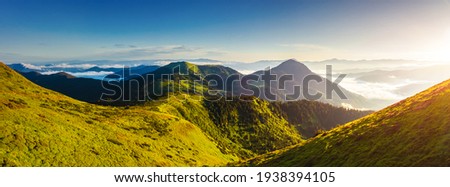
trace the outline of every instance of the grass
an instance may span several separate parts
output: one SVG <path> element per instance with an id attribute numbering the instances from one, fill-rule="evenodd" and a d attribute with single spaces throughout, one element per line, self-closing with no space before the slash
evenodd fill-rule
<path id="1" fill-rule="evenodd" d="M 241 158 L 246 158 L 278 149 L 298 143 L 302 140 L 298 132 L 283 119 L 279 116 L 274 116 L 272 112 L 268 109 L 269 105 L 266 101 L 256 99 L 252 102 L 246 102 L 242 105 L 242 101 L 226 102 L 221 102 L 209 101 L 200 96 L 183 94 L 169 97 L 165 100 L 147 103 L 152 109 L 151 110 L 174 115 L 192 122 L 198 125 L 213 141 L 217 143 L 222 152 L 229 154 L 235 155 Z M 225 117 L 231 121 L 220 121 L 218 117 Z M 218 111 L 223 108 L 227 111 Z"/>
<path id="2" fill-rule="evenodd" d="M 249 103 L 253 109 L 259 108 L 256 117 L 261 117 L 268 121 L 256 121 L 244 123 L 238 121 L 224 125 L 219 124 L 212 120 L 210 111 L 202 97 L 188 94 L 176 94 L 165 99 L 147 103 L 139 106 L 123 107 L 101 106 L 86 103 L 75 100 L 50 90 L 42 88 L 30 82 L 1 63 L 0 68 L 0 80 L 2 84 L 0 88 L 0 159 L 1 166 L 205 166 L 222 165 L 278 149 L 300 142 L 302 137 L 292 128 L 288 127 L 286 121 L 271 115 L 266 107 L 266 102 L 261 103 L 255 102 Z M 264 138 L 258 138 L 250 129 L 267 133 Z"/>
<path id="3" fill-rule="evenodd" d="M 416 95 L 373 114 L 323 133 L 312 139 L 291 148 L 256 157 L 238 165 L 257 166 L 446 166 L 450 166 L 450 112 L 450 79 Z"/>
<path id="4" fill-rule="evenodd" d="M 186 90 L 192 89 L 190 84 L 179 83 L 181 90 L 176 90 L 166 97 L 162 97 L 158 100 L 130 106 L 117 107 L 95 105 L 75 100 L 53 91 L 37 86 L 0 62 L 0 165 L 5 166 L 222 166 L 259 155 L 264 154 L 304 142 L 301 129 L 313 129 L 305 132 L 312 133 L 321 128 L 329 128 L 338 124 L 326 122 L 336 118 L 331 111 L 338 111 L 340 116 L 348 120 L 366 114 L 360 112 L 334 108 L 330 105 L 301 101 L 291 104 L 272 103 L 253 97 L 242 100 L 226 101 L 222 99 L 217 101 L 210 101 L 198 95 L 186 94 Z M 208 68 L 204 66 L 200 68 L 192 64 L 183 62 L 176 64 L 196 73 L 207 73 L 207 71 L 221 72 L 223 76 L 233 72 L 225 67 Z M 161 80 L 156 84 L 179 84 Z M 197 90 L 205 91 L 207 88 L 203 85 L 199 85 Z M 155 72 L 163 73 L 172 69 L 166 68 Z M 322 109 L 329 113 L 319 113 Z"/>
<path id="5" fill-rule="evenodd" d="M 144 107 L 109 107 L 99 106 L 77 101 L 52 91 L 44 89 L 31 83 L 1 63 L 0 68 L 0 80 L 3 84 L 0 88 L 0 165 L 5 166 L 184 166 L 223 165 L 238 158 L 232 155 L 222 153 L 215 142 L 197 126 L 182 118 L 169 114 L 152 111 Z"/>

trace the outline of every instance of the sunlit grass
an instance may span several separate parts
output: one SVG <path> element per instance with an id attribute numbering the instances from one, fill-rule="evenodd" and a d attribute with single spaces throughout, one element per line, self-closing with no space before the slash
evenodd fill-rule
<path id="1" fill-rule="evenodd" d="M 187 166 L 222 165 L 239 158 L 222 153 L 217 146 L 200 128 L 188 121 L 170 114 L 151 111 L 144 107 L 108 107 L 98 106 L 77 101 L 34 85 L 1 63 L 0 80 L 4 86 L 0 87 L 0 130 L 0 163 L 4 166 Z"/>
<path id="2" fill-rule="evenodd" d="M 381 111 L 326 132 L 304 143 L 293 148 L 257 157 L 241 164 L 246 165 L 279 166 L 450 166 L 450 80 L 449 80 L 412 97 L 391 106 Z"/>

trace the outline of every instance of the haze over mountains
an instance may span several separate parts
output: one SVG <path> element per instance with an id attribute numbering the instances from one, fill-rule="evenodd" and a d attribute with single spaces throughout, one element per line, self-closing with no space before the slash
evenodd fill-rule
<path id="1" fill-rule="evenodd" d="M 307 92 L 312 95 L 321 94 L 319 101 L 332 104 L 336 106 L 345 106 L 353 108 L 367 108 L 376 109 L 381 108 L 384 106 L 375 104 L 375 102 L 369 100 L 357 94 L 353 93 L 338 85 L 332 82 L 334 80 L 328 80 L 314 73 L 307 67 L 303 64 L 295 60 L 288 60 L 269 70 L 255 72 L 253 75 L 262 75 L 268 71 L 275 75 L 279 78 L 284 75 L 292 75 L 293 80 L 284 82 L 284 89 L 280 89 L 281 82 L 275 80 L 269 91 L 276 94 L 278 100 L 285 101 L 291 99 L 306 99 L 305 86 L 304 81 L 308 76 L 315 75 L 318 79 L 308 82 L 309 87 Z M 300 98 L 287 98 L 287 95 L 293 95 L 295 87 L 301 85 L 300 90 Z M 336 87 L 336 90 L 332 92 L 331 98 L 327 98 L 327 89 L 332 89 Z M 338 92 L 342 92 L 342 95 L 339 95 Z M 262 85 L 262 82 L 256 84 Z"/>
<path id="2" fill-rule="evenodd" d="M 109 78 L 116 78 L 116 84 L 112 84 L 106 80 L 97 80 L 54 75 L 41 75 L 36 73 L 22 72 L 23 75 L 35 83 L 47 88 L 55 90 L 74 98 L 93 103 L 103 100 L 124 100 L 140 101 L 145 100 L 147 96 L 154 99 L 167 93 L 180 91 L 185 92 L 197 92 L 203 94 L 212 88 L 220 91 L 222 96 L 238 96 L 242 94 L 255 96 L 269 100 L 276 100 L 281 101 L 305 99 L 305 94 L 309 94 L 313 95 L 320 94 L 319 101 L 331 104 L 340 107 L 342 106 L 352 108 L 375 109 L 382 108 L 384 103 L 369 100 L 359 95 L 353 93 L 312 72 L 310 69 L 300 62 L 293 60 L 288 60 L 269 70 L 275 77 L 270 86 L 270 92 L 275 94 L 275 98 L 267 98 L 268 85 L 263 85 L 262 78 L 263 71 L 258 71 L 249 75 L 244 75 L 231 68 L 219 65 L 196 65 L 191 63 L 185 62 L 172 63 L 161 67 L 153 66 L 138 66 L 116 72 L 121 74 L 126 77 L 114 77 L 115 73 L 106 77 Z M 248 84 L 258 87 L 262 91 L 260 93 L 252 92 L 242 86 L 249 76 L 260 76 L 259 81 L 253 82 Z M 304 78 L 312 75 L 317 76 L 318 80 L 310 81 L 308 85 L 309 89 L 307 93 L 303 92 L 304 82 Z M 288 81 L 284 84 L 285 89 L 279 89 L 279 79 L 284 75 L 292 75 L 293 80 Z M 300 86 L 299 95 L 291 98 L 286 98 L 285 95 L 294 95 L 294 86 Z M 333 89 L 331 98 L 326 97 L 327 93 L 327 89 Z M 149 75 L 155 80 L 145 80 Z M 216 81 L 217 85 L 211 86 L 211 81 Z M 221 80 L 214 80 L 214 76 L 210 75 L 214 75 Z M 188 81 L 181 84 L 179 80 Z M 107 98 L 100 98 L 106 94 Z M 237 80 L 240 84 L 233 82 Z M 340 96 L 338 92 L 343 92 Z M 180 90 L 171 90 L 176 88 Z M 113 91 L 115 94 L 111 95 Z"/>
<path id="3" fill-rule="evenodd" d="M 315 73 L 325 78 L 325 71 L 326 65 L 332 65 L 334 79 L 341 74 L 346 74 L 346 76 L 339 85 L 349 91 L 370 100 L 373 106 L 367 107 L 361 107 L 351 106 L 357 108 L 378 109 L 387 106 L 416 93 L 430 86 L 438 83 L 450 76 L 450 66 L 444 63 L 443 64 L 419 61 L 403 60 L 362 60 L 356 61 L 336 59 L 315 62 L 309 61 L 301 62 Z M 159 60 L 112 61 L 106 60 L 100 61 L 66 61 L 62 64 L 43 62 L 36 64 L 10 64 L 9 66 L 18 71 L 23 72 L 36 71 L 46 75 L 61 72 L 65 72 L 77 77 L 100 79 L 111 77 L 117 78 L 120 75 L 128 73 L 135 74 L 143 74 L 154 70 L 177 60 L 173 59 L 161 59 Z M 226 62 L 209 59 L 192 59 L 188 62 L 198 65 L 210 64 L 211 65 L 224 65 L 230 67 L 243 74 L 251 74 L 257 71 L 275 67 L 281 64 L 282 60 L 264 60 L 252 63 L 232 62 Z M 130 71 L 122 71 L 123 66 L 130 67 Z M 97 100 L 88 100 L 91 102 Z M 112 76 L 113 73 L 117 75 Z"/>
<path id="4" fill-rule="evenodd" d="M 137 65 L 129 66 L 117 64 L 107 65 L 96 65 L 87 63 L 79 64 L 58 64 L 36 65 L 20 63 L 18 64 L 9 64 L 8 66 L 17 71 L 25 73 L 32 72 L 37 72 L 41 74 L 48 75 L 64 72 L 72 75 L 77 77 L 90 78 L 101 80 L 109 75 L 114 74 L 119 75 L 138 74 L 142 74 L 153 71 L 159 67 L 155 65 Z"/>

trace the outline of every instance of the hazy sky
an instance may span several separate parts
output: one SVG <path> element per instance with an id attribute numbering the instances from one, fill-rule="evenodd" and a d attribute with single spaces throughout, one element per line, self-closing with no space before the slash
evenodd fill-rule
<path id="1" fill-rule="evenodd" d="M 450 0 L 424 0 L 420 1 L 406 0 L 358 0 L 348 1 L 331 0 L 327 1 L 315 0 L 281 0 L 265 1 L 259 0 L 221 1 L 217 0 L 143 1 L 84 1 L 80 0 L 68 1 L 0 0 L 0 59 L 8 63 L 25 61 L 68 60 L 91 60 L 98 59 L 121 60 L 175 58 L 209 58 L 230 61 L 255 61 L 265 59 L 280 59 L 295 58 L 299 60 L 322 60 L 331 58 L 354 59 L 375 59 L 386 58 L 426 60 L 450 60 Z"/>

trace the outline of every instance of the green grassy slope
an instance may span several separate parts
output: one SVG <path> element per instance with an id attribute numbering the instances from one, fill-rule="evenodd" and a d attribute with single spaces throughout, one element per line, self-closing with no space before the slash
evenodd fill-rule
<path id="1" fill-rule="evenodd" d="M 322 134 L 301 145 L 254 158 L 243 165 L 274 166 L 450 166 L 450 79 L 416 95 L 371 115 L 344 125 Z"/>
<path id="2" fill-rule="evenodd" d="M 152 72 L 142 75 L 142 77 L 137 77 L 126 80 L 120 86 L 124 90 L 126 90 L 123 95 L 118 91 L 119 95 L 112 96 L 113 100 L 120 98 L 115 102 L 105 102 L 102 104 L 111 105 L 129 105 L 131 102 L 123 102 L 121 98 L 128 98 L 124 100 L 131 100 L 137 104 L 145 102 L 149 100 L 166 99 L 168 96 L 180 93 L 186 93 L 193 94 L 204 93 L 208 88 L 208 86 L 202 83 L 202 75 L 197 65 L 185 61 L 181 62 L 174 62 L 159 68 Z"/>
<path id="3" fill-rule="evenodd" d="M 261 118 L 268 121 L 255 121 L 237 122 L 230 124 L 218 124 L 209 116 L 212 114 L 203 97 L 185 94 L 176 94 L 165 99 L 149 102 L 144 105 L 128 107 L 111 107 L 94 105 L 77 101 L 52 91 L 37 86 L 22 77 L 2 64 L 0 71 L 1 75 L 0 100 L 0 124 L 2 131 L 0 137 L 0 164 L 7 166 L 123 166 L 145 165 L 150 166 L 207 165 L 224 165 L 228 162 L 236 161 L 241 158 L 247 158 L 298 143 L 302 141 L 298 132 L 283 119 L 272 115 L 268 109 L 266 101 L 251 102 L 249 106 L 254 109 L 254 118 Z M 264 132 L 265 136 L 260 138 L 253 131 Z"/>
<path id="4" fill-rule="evenodd" d="M 52 91 L 44 89 L 30 82 L 0 62 L 0 165 L 5 166 L 181 166 L 222 165 L 230 161 L 237 160 L 237 157 L 224 154 L 217 148 L 217 144 L 197 126 L 177 116 L 147 110 L 143 107 L 108 107 L 98 106 L 77 101 Z"/>
<path id="5" fill-rule="evenodd" d="M 236 99 L 233 101 L 225 101 L 224 99 L 217 101 L 205 101 L 204 104 L 208 110 L 210 119 L 220 128 L 222 135 L 240 144 L 243 148 L 251 150 L 258 154 L 265 153 L 269 150 L 276 150 L 297 143 L 301 141 L 301 137 L 295 128 L 291 125 L 280 115 L 274 111 L 270 103 L 264 100 L 253 97 L 246 100 L 240 100 Z"/>
<path id="6" fill-rule="evenodd" d="M 239 106 L 239 101 L 227 102 L 223 105 L 221 105 L 222 109 L 227 108 L 227 111 L 218 111 L 217 102 L 205 100 L 203 97 L 184 94 L 180 95 L 172 96 L 166 99 L 147 103 L 153 110 L 177 116 L 198 125 L 207 134 L 216 142 L 218 143 L 219 147 L 224 153 L 236 155 L 241 158 L 248 158 L 255 155 L 283 148 L 289 145 L 293 145 L 302 141 L 301 137 L 297 131 L 282 118 L 279 116 L 274 116 L 270 109 L 267 101 L 256 99 L 251 102 L 246 102 L 245 108 Z M 224 122 L 226 121 L 218 121 L 216 117 L 221 116 L 229 118 L 243 116 L 248 113 L 246 120 Z"/>
<path id="7" fill-rule="evenodd" d="M 280 149 L 303 142 L 298 128 L 314 126 L 310 132 L 314 132 L 319 128 L 327 128 L 327 121 L 337 118 L 318 113 L 316 109 L 331 111 L 342 111 L 329 105 L 306 101 L 297 101 L 291 105 L 272 103 L 251 96 L 245 101 L 241 100 L 227 101 L 210 101 L 201 96 L 178 93 L 174 93 L 154 101 L 142 103 L 129 107 L 98 106 L 78 101 L 38 86 L 28 81 L 1 63 L 0 70 L 0 164 L 4 166 L 179 166 L 222 165 Z M 201 73 L 213 71 L 224 76 L 235 72 L 219 66 L 210 67 L 202 66 L 198 67 L 188 63 L 179 63 L 190 71 Z M 358 111 L 358 115 L 350 115 L 342 114 L 347 121 L 366 114 Z M 304 102 L 308 105 L 317 105 L 314 110 L 302 107 Z M 156 82 L 165 83 L 169 81 L 162 80 Z M 338 125 L 335 121 L 332 125 Z"/>
<path id="8" fill-rule="evenodd" d="M 197 125 L 217 143 L 222 152 L 235 155 L 241 158 L 248 158 L 257 155 L 284 148 L 304 141 L 302 137 L 309 137 L 309 134 L 313 134 L 321 130 L 325 130 L 366 115 L 371 112 L 363 111 L 349 110 L 342 108 L 333 107 L 332 105 L 309 101 L 296 101 L 284 103 L 274 103 L 254 97 L 243 97 L 239 99 L 235 97 L 231 100 L 211 98 L 185 94 L 179 94 L 165 99 L 147 103 L 146 105 L 151 107 L 151 111 L 156 111 L 180 117 Z"/>

